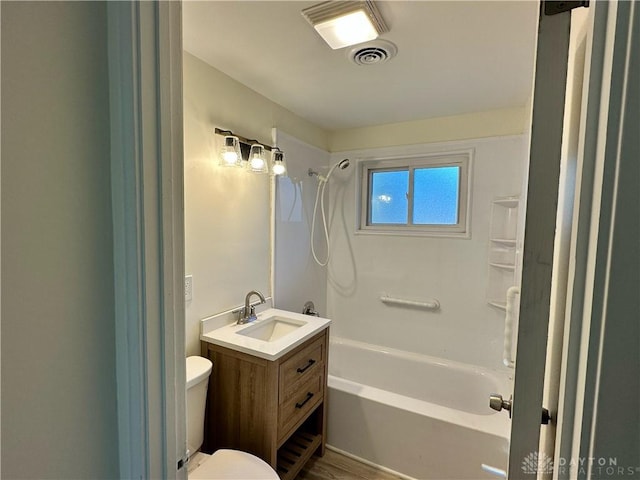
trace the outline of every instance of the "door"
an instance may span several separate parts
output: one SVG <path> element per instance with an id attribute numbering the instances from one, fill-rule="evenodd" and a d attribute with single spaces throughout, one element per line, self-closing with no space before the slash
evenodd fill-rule
<path id="1" fill-rule="evenodd" d="M 609 136 L 611 125 L 602 121 L 609 113 L 600 111 L 621 93 L 609 85 L 613 77 L 611 57 L 628 45 L 625 30 L 609 20 L 615 18 L 616 5 L 605 2 L 592 2 L 588 19 L 581 27 L 586 29 L 572 38 L 577 42 L 569 56 L 570 81 L 566 82 L 567 51 L 571 21 L 565 14 L 549 16 L 541 13 L 537 60 L 536 78 L 532 132 L 527 216 L 525 235 L 522 291 L 509 463 L 509 478 L 546 478 L 569 478 L 562 468 L 562 460 L 585 458 L 581 444 L 594 444 L 580 431 L 590 428 L 585 389 L 589 376 L 597 375 L 598 368 L 591 369 L 581 360 L 582 352 L 590 343 L 589 334 L 597 334 L 587 308 L 585 281 L 592 281 L 589 272 L 593 267 L 589 254 L 591 240 L 589 231 L 594 218 L 607 218 L 606 205 L 595 200 L 599 196 L 601 177 L 593 173 L 602 170 L 600 140 Z M 566 188 L 571 188 L 571 173 L 566 162 L 571 159 L 571 151 L 579 158 L 576 176 L 575 214 L 569 215 L 571 199 Z M 550 407 L 552 421 L 540 430 L 543 401 L 543 384 L 545 405 Z M 567 243 L 566 216 L 572 216 L 570 239 Z M 558 201 L 558 221 L 551 223 Z M 558 196 L 558 184 L 565 186 L 564 195 Z M 628 12 L 617 13 L 617 18 L 628 19 Z M 564 103 L 565 84 L 570 95 Z M 582 52 L 586 69 L 580 67 Z M 563 105 L 567 108 L 562 125 Z M 583 84 L 580 72 L 588 77 Z M 581 84 L 585 89 L 584 95 L 579 92 Z M 547 346 L 547 334 L 552 340 Z M 566 320 L 563 306 L 567 305 Z"/>
<path id="2" fill-rule="evenodd" d="M 556 239 L 557 220 L 561 227 L 571 226 L 571 214 L 567 215 L 565 210 L 573 203 L 571 173 L 567 171 L 568 143 L 572 141 L 571 150 L 577 150 L 577 135 L 567 135 L 579 118 L 572 110 L 580 105 L 579 96 L 574 96 L 568 106 L 568 121 L 565 123 L 565 100 L 571 19 L 571 12 L 553 12 L 554 3 L 541 2 L 536 60 L 526 213 L 515 381 L 513 395 L 511 437 L 508 478 L 532 478 L 537 475 L 551 472 L 555 426 L 553 420 L 546 425 L 544 451 L 539 448 L 541 423 L 545 421 L 542 407 L 550 316 L 553 309 L 557 315 L 552 326 L 560 334 L 563 316 L 562 299 L 566 291 L 567 232 L 559 228 L 560 238 Z M 559 372 L 560 357 L 557 350 L 558 343 L 550 345 L 549 372 Z M 562 181 L 562 200 L 559 204 L 559 187 Z"/>
<path id="3" fill-rule="evenodd" d="M 574 200 L 576 189 L 576 176 L 579 169 L 578 164 L 579 141 L 583 86 L 585 75 L 585 62 L 589 14 L 593 9 L 580 8 L 572 11 L 569 48 L 562 148 L 557 216 L 550 303 L 549 330 L 543 397 L 543 404 L 551 413 L 553 420 L 547 425 L 542 427 L 539 452 L 544 452 L 548 459 L 552 458 L 556 436 L 556 427 L 558 420 L 562 359 L 564 341 L 566 305 L 570 272 L 571 246 L 574 212 Z M 544 478 L 551 478 L 551 469 L 540 468 L 538 473 Z"/>

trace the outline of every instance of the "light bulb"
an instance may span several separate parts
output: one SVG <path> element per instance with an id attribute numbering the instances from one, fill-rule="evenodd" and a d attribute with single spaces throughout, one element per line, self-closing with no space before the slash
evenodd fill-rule
<path id="1" fill-rule="evenodd" d="M 264 166 L 264 161 L 261 157 L 254 156 L 251 160 L 251 168 L 255 170 L 261 170 Z"/>
<path id="2" fill-rule="evenodd" d="M 287 171 L 286 170 L 285 166 L 280 163 L 277 163 L 273 166 L 272 170 L 275 175 L 281 175 L 285 173 Z"/>
<path id="3" fill-rule="evenodd" d="M 226 164 L 231 165 L 236 163 L 238 158 L 236 152 L 232 151 L 225 151 L 223 154 L 223 159 Z"/>
<path id="4" fill-rule="evenodd" d="M 250 150 L 249 159 L 247 167 L 250 172 L 255 173 L 267 173 L 268 169 L 267 168 L 265 156 L 265 149 L 263 145 L 257 144 L 252 144 Z"/>
<path id="5" fill-rule="evenodd" d="M 241 166 L 241 157 L 240 146 L 238 137 L 231 135 L 227 135 L 224 139 L 224 143 L 221 149 L 221 153 L 219 163 L 220 166 L 227 167 L 237 167 Z"/>
<path id="6" fill-rule="evenodd" d="M 284 157 L 284 152 L 278 150 L 273 153 L 273 157 L 272 172 L 275 175 L 283 175 L 286 171 L 286 167 Z"/>

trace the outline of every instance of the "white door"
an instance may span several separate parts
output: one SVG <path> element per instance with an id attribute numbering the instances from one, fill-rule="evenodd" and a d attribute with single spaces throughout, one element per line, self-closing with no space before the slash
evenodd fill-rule
<path id="1" fill-rule="evenodd" d="M 546 452 L 550 461 L 554 447 L 559 413 L 559 401 L 563 347 L 564 346 L 565 316 L 571 260 L 571 243 L 574 213 L 574 201 L 576 189 L 576 176 L 581 170 L 578 163 L 579 140 L 583 87 L 585 76 L 585 64 L 587 33 L 592 30 L 589 16 L 593 9 L 580 8 L 572 11 L 567 74 L 567 83 L 565 105 L 558 205 L 550 303 L 549 330 L 543 397 L 543 405 L 551 412 L 553 419 L 548 425 L 541 427 L 540 452 Z M 547 463 L 547 468 L 539 468 L 539 478 L 551 478 L 551 464 Z M 545 465 L 545 458 L 540 458 L 539 466 Z"/>
<path id="2" fill-rule="evenodd" d="M 508 478 L 531 478 L 538 472 L 538 458 L 548 451 L 538 453 L 542 412 L 542 401 L 549 320 L 558 193 L 562 152 L 563 127 L 571 13 L 565 12 L 551 15 L 545 12 L 546 3 L 542 1 L 539 21 L 534 91 L 526 213 L 515 381 L 513 394 L 511 440 L 509 456 Z M 531 466 L 530 472 L 521 468 Z"/>
<path id="3" fill-rule="evenodd" d="M 546 15 L 541 11 L 538 42 L 523 264 L 522 295 L 521 299 L 508 473 L 508 478 L 569 478 L 559 470 L 561 459 L 570 459 L 575 426 L 580 427 L 582 412 L 577 378 L 581 360 L 577 354 L 589 339 L 580 333 L 585 323 L 582 307 L 591 217 L 602 207 L 592 202 L 596 143 L 609 126 L 598 121 L 613 91 L 606 90 L 608 65 L 615 49 L 625 47 L 626 38 L 614 41 L 617 26 L 610 11 L 616 7 L 604 2 L 591 2 L 588 20 L 578 27 L 586 29 L 581 36 L 573 34 L 577 43 L 568 57 L 570 14 Z M 571 155 L 577 156 L 576 193 L 572 203 Z M 551 409 L 551 422 L 541 427 L 542 406 Z M 575 209 L 572 221 L 566 217 L 571 216 L 572 204 Z M 565 86 L 570 94 L 565 104 Z M 580 71 L 583 52 L 585 69 Z M 567 80 L 568 59 L 571 77 Z M 567 232 L 568 225 L 572 225 L 573 231 Z M 567 304 L 566 316 L 562 305 Z M 559 184 L 562 195 L 558 196 Z"/>

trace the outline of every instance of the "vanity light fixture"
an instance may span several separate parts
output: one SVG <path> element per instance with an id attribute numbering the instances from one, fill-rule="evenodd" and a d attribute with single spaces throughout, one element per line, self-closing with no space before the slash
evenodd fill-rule
<path id="1" fill-rule="evenodd" d="M 282 175 L 286 174 L 286 166 L 284 153 L 277 147 L 261 144 L 256 139 L 249 139 L 236 134 L 228 130 L 223 130 L 215 127 L 215 134 L 220 135 L 224 137 L 224 143 L 220 151 L 219 165 L 224 166 L 232 166 L 243 167 L 249 172 L 261 174 L 270 172 L 274 175 Z M 269 163 L 268 156 L 268 152 L 273 152 L 273 161 Z"/>
<path id="2" fill-rule="evenodd" d="M 364 1 L 328 1 L 303 9 L 302 14 L 332 49 L 338 49 L 376 39 L 381 34 L 390 31 L 373 1 L 366 0 Z"/>
<path id="3" fill-rule="evenodd" d="M 267 161 L 265 153 L 265 147 L 260 144 L 256 143 L 251 145 L 247 167 L 248 170 L 254 173 L 268 173 Z"/>
<path id="4" fill-rule="evenodd" d="M 219 165 L 226 167 L 238 167 L 242 165 L 242 156 L 238 137 L 231 135 L 226 135 L 224 138 L 224 143 L 221 149 L 220 156 Z"/>
<path id="5" fill-rule="evenodd" d="M 284 175 L 286 172 L 286 165 L 285 161 L 284 152 L 276 148 L 273 152 L 273 157 L 272 168 L 271 170 L 274 175 Z"/>

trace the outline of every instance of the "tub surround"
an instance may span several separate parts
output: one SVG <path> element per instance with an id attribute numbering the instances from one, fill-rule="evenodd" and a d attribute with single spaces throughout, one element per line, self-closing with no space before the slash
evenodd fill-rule
<path id="1" fill-rule="evenodd" d="M 523 175 L 527 149 L 527 136 L 512 136 L 441 143 L 371 149 L 336 153 L 332 155 L 332 164 L 343 159 L 401 158 L 473 149 L 472 173 L 469 179 L 471 186 L 470 239 L 425 236 L 379 235 L 361 235 L 354 227 L 358 207 L 356 187 L 361 178 L 358 168 L 342 171 L 331 180 L 329 211 L 333 212 L 331 235 L 332 260 L 328 270 L 327 305 L 326 315 L 334 320 L 332 331 L 337 336 L 488 368 L 507 370 L 502 364 L 504 336 L 504 312 L 487 304 L 491 201 L 497 196 L 519 195 L 523 190 Z M 418 300 L 438 299 L 442 307 L 437 312 L 386 305 L 379 298 L 382 291 L 394 296 Z"/>

